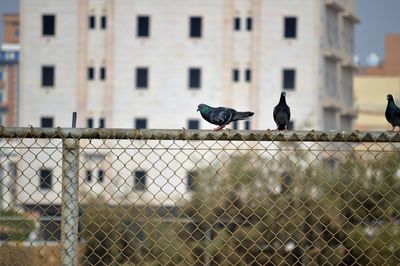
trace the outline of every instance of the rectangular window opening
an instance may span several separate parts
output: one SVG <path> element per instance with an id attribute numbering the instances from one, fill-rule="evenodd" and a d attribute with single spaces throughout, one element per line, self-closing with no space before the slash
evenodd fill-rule
<path id="1" fill-rule="evenodd" d="M 191 16 L 189 20 L 190 26 L 190 32 L 189 34 L 191 38 L 201 38 L 202 36 L 202 17 L 196 16 L 192 17 Z"/>
<path id="2" fill-rule="evenodd" d="M 192 89 L 199 89 L 201 86 L 201 69 L 199 68 L 190 68 L 189 71 L 189 88 Z"/>
<path id="3" fill-rule="evenodd" d="M 42 18 L 42 35 L 47 37 L 54 36 L 55 36 L 55 29 L 56 19 L 55 15 L 43 15 Z"/>
<path id="4" fill-rule="evenodd" d="M 150 20 L 149 16 L 138 16 L 137 19 L 137 36 L 140 37 L 149 37 L 150 33 L 150 29 L 149 31 L 150 25 Z"/>

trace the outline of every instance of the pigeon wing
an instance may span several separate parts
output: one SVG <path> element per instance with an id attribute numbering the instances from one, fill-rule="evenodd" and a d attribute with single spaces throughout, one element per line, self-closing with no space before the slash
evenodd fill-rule
<path id="1" fill-rule="evenodd" d="M 221 107 L 217 107 L 211 114 L 211 118 L 215 124 L 220 125 L 224 125 L 228 124 L 234 115 L 235 111 L 233 109 Z"/>
<path id="2" fill-rule="evenodd" d="M 395 116 L 400 117 L 400 108 L 396 106 L 395 107 Z"/>
<path id="3" fill-rule="evenodd" d="M 277 107 L 276 105 L 273 111 L 273 118 L 276 123 L 276 118 L 278 110 L 277 109 L 278 105 Z"/>

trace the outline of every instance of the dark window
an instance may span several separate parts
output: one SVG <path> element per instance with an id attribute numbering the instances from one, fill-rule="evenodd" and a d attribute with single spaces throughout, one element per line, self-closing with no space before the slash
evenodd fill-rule
<path id="1" fill-rule="evenodd" d="M 189 71 L 189 88 L 194 89 L 200 88 L 201 86 L 201 69 L 199 68 L 190 68 Z"/>
<path id="2" fill-rule="evenodd" d="M 140 37 L 147 37 L 150 35 L 149 30 L 150 24 L 150 20 L 149 16 L 138 16 L 137 21 L 137 36 Z"/>
<path id="3" fill-rule="evenodd" d="M 239 69 L 234 69 L 233 72 L 233 81 L 238 82 L 240 79 L 240 74 Z"/>
<path id="4" fill-rule="evenodd" d="M 234 30 L 239 31 L 240 29 L 240 18 L 239 17 L 235 17 L 234 20 Z"/>
<path id="5" fill-rule="evenodd" d="M 94 126 L 94 122 L 93 118 L 88 118 L 87 121 L 87 128 L 93 128 Z"/>
<path id="6" fill-rule="evenodd" d="M 53 118 L 51 117 L 42 117 L 41 120 L 41 127 L 44 128 L 52 128 L 53 126 Z"/>
<path id="7" fill-rule="evenodd" d="M 251 80 L 251 70 L 250 69 L 246 69 L 245 74 L 245 78 L 247 82 L 250 82 Z"/>
<path id="8" fill-rule="evenodd" d="M 288 126 L 288 130 L 294 130 L 294 121 L 289 121 Z"/>
<path id="9" fill-rule="evenodd" d="M 194 38 L 198 38 L 202 37 L 202 17 L 190 17 L 190 37 Z"/>
<path id="10" fill-rule="evenodd" d="M 43 15 L 42 18 L 42 35 L 45 36 L 55 36 L 55 26 L 56 20 L 55 15 Z"/>
<path id="11" fill-rule="evenodd" d="M 253 22 L 252 17 L 248 17 L 246 20 L 246 27 L 248 31 L 252 31 L 252 26 Z"/>
<path id="12" fill-rule="evenodd" d="M 187 180 L 187 189 L 191 191 L 195 191 L 195 185 L 196 179 L 198 175 L 199 174 L 195 171 L 190 171 L 189 173 L 188 171 Z"/>
<path id="13" fill-rule="evenodd" d="M 149 69 L 140 67 L 136 69 L 136 87 L 139 89 L 144 89 L 148 87 L 148 70 Z"/>
<path id="14" fill-rule="evenodd" d="M 100 70 L 100 80 L 105 80 L 106 78 L 106 68 L 105 67 L 101 67 Z"/>
<path id="15" fill-rule="evenodd" d="M 92 15 L 91 17 L 90 15 L 88 21 L 89 25 L 89 29 L 95 29 L 96 25 L 95 26 L 96 22 L 96 17 Z"/>
<path id="16" fill-rule="evenodd" d="M 147 119 L 145 118 L 137 118 L 139 119 L 135 119 L 135 129 L 146 129 L 147 127 Z"/>
<path id="17" fill-rule="evenodd" d="M 94 67 L 88 67 L 87 71 L 88 79 L 89 80 L 94 80 L 95 76 L 95 74 Z"/>
<path id="18" fill-rule="evenodd" d="M 145 172 L 141 170 L 138 170 L 134 172 L 134 189 L 137 190 L 145 190 L 146 186 L 146 174 Z"/>
<path id="19" fill-rule="evenodd" d="M 40 188 L 43 189 L 51 189 L 52 183 L 52 175 L 50 170 L 48 169 L 42 168 L 44 169 L 40 169 Z"/>
<path id="20" fill-rule="evenodd" d="M 53 87 L 54 85 L 55 75 L 54 66 L 42 66 L 42 87 Z"/>
<path id="21" fill-rule="evenodd" d="M 100 118 L 99 121 L 99 128 L 105 128 L 105 118 Z"/>
<path id="22" fill-rule="evenodd" d="M 297 18 L 295 17 L 285 17 L 284 20 L 284 37 L 287 38 L 296 38 L 297 36 Z"/>
<path id="23" fill-rule="evenodd" d="M 294 90 L 295 88 L 295 84 L 296 74 L 295 69 L 284 69 L 283 72 L 283 89 L 288 90 Z"/>
<path id="24" fill-rule="evenodd" d="M 93 178 L 92 174 L 92 170 L 86 170 L 86 180 L 89 184 L 92 180 L 92 176 Z"/>
<path id="25" fill-rule="evenodd" d="M 3 73 L 4 72 L 0 71 L 0 80 L 3 80 Z"/>
<path id="26" fill-rule="evenodd" d="M 188 128 L 191 129 L 199 129 L 199 120 L 189 120 L 188 123 Z"/>
<path id="27" fill-rule="evenodd" d="M 98 171 L 98 182 L 101 183 L 104 181 L 104 170 L 100 169 Z"/>
<path id="28" fill-rule="evenodd" d="M 250 130 L 251 128 L 251 124 L 249 120 L 246 120 L 245 123 L 245 130 Z"/>
<path id="29" fill-rule="evenodd" d="M 234 121 L 233 124 L 233 129 L 236 130 L 238 129 L 238 121 Z"/>
<path id="30" fill-rule="evenodd" d="M 106 16 L 102 16 L 101 19 L 101 27 L 102 29 L 106 29 L 107 27 L 107 17 Z"/>

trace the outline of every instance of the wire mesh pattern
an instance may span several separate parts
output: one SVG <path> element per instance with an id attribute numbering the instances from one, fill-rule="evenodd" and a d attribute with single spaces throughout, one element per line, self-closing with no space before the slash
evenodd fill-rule
<path id="1" fill-rule="evenodd" d="M 65 262 L 62 252 L 69 254 L 68 248 L 78 249 L 71 261 L 81 265 L 400 265 L 400 134 L 381 132 L 294 132 L 256 131 L 228 131 L 221 132 L 173 130 L 49 129 L 0 128 L 0 178 L 0 260 L 2 265 L 58 265 Z M 64 181 L 72 175 L 77 183 L 75 188 Z M 67 230 L 77 229 L 76 234 Z"/>

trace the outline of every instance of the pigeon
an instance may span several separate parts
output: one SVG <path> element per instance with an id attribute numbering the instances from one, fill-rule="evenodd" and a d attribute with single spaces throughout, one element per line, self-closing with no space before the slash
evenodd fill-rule
<path id="1" fill-rule="evenodd" d="M 288 105 L 286 103 L 286 98 L 285 100 L 286 93 L 282 91 L 280 98 L 280 100 L 277 106 L 276 105 L 273 111 L 273 116 L 274 120 L 277 125 L 277 130 L 287 130 L 290 119 L 290 109 Z"/>
<path id="2" fill-rule="evenodd" d="M 392 126 L 393 127 L 391 131 L 395 131 L 394 130 L 397 125 L 400 129 L 400 109 L 395 103 L 392 95 L 390 93 L 387 97 L 388 102 L 385 113 L 385 116 L 387 120 Z"/>
<path id="3" fill-rule="evenodd" d="M 214 108 L 205 104 L 199 104 L 197 111 L 200 111 L 201 116 L 207 121 L 214 124 L 219 126 L 213 130 L 217 131 L 222 130 L 225 126 L 234 121 L 246 119 L 254 115 L 254 112 L 239 112 L 231 108 L 221 107 Z"/>

